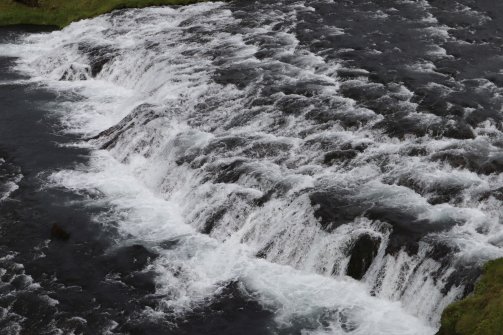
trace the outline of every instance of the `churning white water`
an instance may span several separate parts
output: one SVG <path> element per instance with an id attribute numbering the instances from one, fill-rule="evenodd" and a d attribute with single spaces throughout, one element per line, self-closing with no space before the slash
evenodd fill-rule
<path id="1" fill-rule="evenodd" d="M 7 199 L 11 193 L 18 189 L 18 184 L 21 180 L 23 176 L 19 170 L 19 168 L 7 162 L 4 158 L 0 157 L 0 201 Z"/>
<path id="2" fill-rule="evenodd" d="M 73 24 L 61 31 L 26 36 L 20 43 L 1 46 L 0 53 L 20 57 L 19 68 L 35 80 L 70 98 L 54 106 L 67 131 L 85 134 L 94 149 L 90 165 L 53 173 L 48 186 L 61 186 L 89 194 L 89 205 L 98 202 L 111 207 L 109 216 L 95 218 L 104 224 L 119 219 L 124 244 L 140 240 L 162 255 L 149 266 L 157 273 L 157 292 L 166 295 L 159 310 L 145 310 L 145 314 L 181 315 L 218 293 L 226 283 L 236 281 L 275 314 L 276 323 L 286 329 L 300 320 L 308 325 L 306 334 L 434 334 L 442 309 L 464 293 L 463 269 L 502 255 L 503 233 L 499 225 L 500 201 L 493 196 L 481 196 L 503 185 L 498 173 L 483 173 L 446 163 L 446 158 L 466 153 L 491 157 L 500 155 L 495 143 L 503 138 L 492 122 L 483 122 L 473 130 L 475 137 L 468 139 L 435 136 L 429 132 L 395 138 L 380 126 L 388 117 L 340 93 L 344 89 L 372 90 L 382 84 L 369 82 L 367 69 L 350 68 L 329 55 L 337 51 L 314 51 L 299 41 L 300 17 L 317 11 L 303 2 L 286 2 L 280 6 L 263 3 L 241 9 L 239 4 L 208 3 L 178 8 L 155 8 L 121 11 Z M 388 95 L 405 114 L 403 122 L 432 128 L 444 120 L 440 116 L 419 110 L 408 87 L 396 82 Z M 320 38 L 330 39 L 345 34 L 344 30 L 328 25 Z M 443 27 L 434 19 L 425 20 L 426 31 L 437 31 Z M 411 64 L 411 71 L 435 71 L 430 65 Z M 348 277 L 355 263 L 364 271 Z M 339 78 L 342 70 L 353 73 L 350 80 Z M 433 41 L 450 37 L 431 33 Z M 443 57 L 437 46 L 431 57 Z"/>

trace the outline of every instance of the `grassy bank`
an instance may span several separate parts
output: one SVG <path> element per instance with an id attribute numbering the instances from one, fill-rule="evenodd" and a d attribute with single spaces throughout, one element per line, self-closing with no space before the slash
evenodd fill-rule
<path id="1" fill-rule="evenodd" d="M 473 293 L 465 299 L 449 306 L 444 312 L 442 316 L 441 327 L 437 335 L 490 335 L 503 334 L 503 259 L 499 259 L 494 261 L 489 262 L 484 269 L 484 273 L 477 284 Z"/>
<path id="2" fill-rule="evenodd" d="M 32 5 L 27 5 L 11 0 L 0 0 L 0 26 L 22 24 L 47 25 L 63 27 L 74 21 L 82 19 L 89 18 L 121 8 L 137 8 L 158 5 L 183 5 L 198 2 L 198 0 L 37 0 L 28 1 Z"/>

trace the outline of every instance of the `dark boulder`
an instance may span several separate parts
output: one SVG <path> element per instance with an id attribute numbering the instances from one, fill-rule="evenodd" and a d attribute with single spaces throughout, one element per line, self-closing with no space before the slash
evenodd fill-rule
<path id="1" fill-rule="evenodd" d="M 250 172 L 250 168 L 246 166 L 247 160 L 243 159 L 237 159 L 231 162 L 217 165 L 210 166 L 209 165 L 207 169 L 210 174 L 210 178 L 214 180 L 215 183 L 236 183 L 240 177 L 248 172 Z"/>
<path id="2" fill-rule="evenodd" d="M 466 122 L 459 121 L 454 124 L 449 124 L 449 123 L 444 126 L 441 132 L 441 136 L 442 135 L 445 137 L 459 139 L 471 139 L 475 138 L 475 134 L 471 126 L 466 123 Z"/>
<path id="3" fill-rule="evenodd" d="M 229 84 L 234 85 L 239 89 L 243 89 L 247 86 L 255 82 L 260 75 L 260 70 L 251 64 L 247 65 L 242 63 L 234 64 L 229 66 L 218 69 L 215 74 L 215 82 L 224 86 Z"/>
<path id="4" fill-rule="evenodd" d="M 108 46 L 104 45 L 99 45 L 95 46 L 88 43 L 82 43 L 78 45 L 79 51 L 87 55 L 89 61 L 90 69 L 90 73 L 92 77 L 96 77 L 103 70 L 104 66 L 112 62 L 117 54 L 116 50 Z"/>
<path id="5" fill-rule="evenodd" d="M 70 238 L 70 234 L 57 224 L 53 224 L 52 228 L 51 229 L 51 237 L 55 239 L 66 240 L 67 240 Z"/>
<path id="6" fill-rule="evenodd" d="M 493 174 L 497 174 L 503 172 L 503 155 L 493 155 L 487 151 L 483 151 L 477 148 L 469 150 L 452 148 L 454 149 L 445 150 L 434 154 L 430 157 L 434 161 L 443 161 L 455 168 L 465 169 L 486 175 Z M 487 156 L 493 156 L 488 159 Z"/>
<path id="7" fill-rule="evenodd" d="M 87 80 L 89 77 L 90 73 L 90 68 L 87 66 L 81 66 L 72 64 L 69 68 L 65 70 L 65 71 L 62 75 L 59 80 L 62 81 L 80 81 Z"/>
<path id="8" fill-rule="evenodd" d="M 337 162 L 346 162 L 351 160 L 357 156 L 358 152 L 355 150 L 335 150 L 325 154 L 324 160 L 323 163 L 328 165 L 332 165 Z"/>
<path id="9" fill-rule="evenodd" d="M 352 201 L 351 198 L 352 193 L 344 189 L 339 189 L 335 191 L 323 191 L 315 192 L 309 195 L 311 204 L 315 210 L 315 216 L 324 230 L 330 232 L 340 226 L 351 222 L 356 218 L 364 213 L 366 208 L 363 203 Z"/>
<path id="10" fill-rule="evenodd" d="M 407 208 L 393 207 L 372 199 L 362 199 L 357 196 L 355 192 L 342 188 L 337 189 L 315 192 L 309 195 L 311 203 L 314 209 L 314 214 L 322 229 L 330 233 L 341 225 L 352 223 L 357 217 L 365 217 L 374 221 L 379 221 L 385 224 L 384 229 L 390 229 L 390 236 L 386 251 L 387 254 L 395 254 L 401 250 L 405 250 L 408 254 L 412 255 L 417 253 L 419 246 L 419 241 L 429 234 L 446 230 L 458 223 L 451 218 L 447 218 L 435 221 L 417 218 L 417 213 L 410 212 Z"/>
<path id="11" fill-rule="evenodd" d="M 498 188 L 483 192 L 479 195 L 479 201 L 487 200 L 489 197 L 493 197 L 498 200 L 501 201 L 503 201 L 503 187 L 499 187 L 501 188 Z"/>
<path id="12" fill-rule="evenodd" d="M 428 152 L 426 148 L 425 147 L 415 146 L 405 151 L 404 154 L 410 156 L 426 156 Z"/>
<path id="13" fill-rule="evenodd" d="M 89 140 L 97 140 L 101 149 L 113 149 L 124 135 L 130 130 L 142 123 L 144 125 L 165 115 L 155 104 L 144 103 L 137 106 L 117 124 L 103 131 L 97 135 L 88 139 Z"/>
<path id="14" fill-rule="evenodd" d="M 358 238 L 352 246 L 350 252 L 351 256 L 348 265 L 346 273 L 349 276 L 357 280 L 362 279 L 365 274 L 376 256 L 381 242 L 381 238 L 367 234 L 363 234 Z"/>
<path id="15" fill-rule="evenodd" d="M 212 231 L 217 225 L 222 218 L 223 218 L 227 211 L 227 208 L 223 207 L 218 209 L 213 213 L 211 214 L 207 220 L 206 220 L 204 225 L 200 231 L 201 233 L 209 235 Z"/>
<path id="16" fill-rule="evenodd" d="M 391 232 L 388 244 L 386 250 L 386 254 L 397 254 L 400 250 L 404 250 L 410 255 L 417 254 L 419 247 L 419 241 L 429 234 L 450 229 L 456 222 L 449 218 L 437 221 L 432 221 L 424 219 L 419 219 L 413 214 L 401 209 L 393 208 L 388 208 L 385 206 L 377 206 L 368 210 L 364 215 L 369 219 L 387 223 L 391 226 Z"/>

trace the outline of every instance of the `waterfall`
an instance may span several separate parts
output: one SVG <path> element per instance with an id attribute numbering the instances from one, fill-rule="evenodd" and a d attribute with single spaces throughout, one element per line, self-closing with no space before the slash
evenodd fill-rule
<path id="1" fill-rule="evenodd" d="M 91 194 L 89 200 L 108 204 L 111 209 L 101 222 L 117 220 L 125 240 L 143 241 L 161 255 L 149 265 L 156 274 L 156 291 L 164 295 L 162 306 L 149 312 L 180 317 L 215 296 L 229 283 L 238 281 L 240 289 L 256 297 L 262 306 L 273 311 L 280 329 L 292 329 L 302 322 L 305 331 L 315 334 L 433 334 L 443 308 L 469 291 L 484 261 L 503 256 L 500 220 L 503 180 L 500 175 L 502 135 L 494 118 L 462 123 L 453 111 L 443 115 L 421 105 L 432 93 L 445 98 L 447 103 L 465 89 L 487 97 L 497 105 L 499 90 L 483 79 L 453 83 L 440 75 L 435 62 L 449 59 L 440 43 L 457 42 L 448 29 L 432 15 L 428 2 L 395 1 L 397 6 L 417 6 L 425 15 L 412 21 L 429 58 L 420 64 L 410 58 L 406 68 L 420 77 L 430 75 L 449 84 L 376 80 L 367 69 L 348 61 L 351 29 L 321 10 L 332 4 L 325 1 L 207 3 L 188 6 L 123 10 L 73 24 L 59 32 L 27 35 L 21 43 L 6 45 L 2 53 L 19 56 L 18 69 L 31 75 L 34 80 L 72 99 L 56 105 L 54 111 L 64 123 L 66 132 L 80 133 L 88 139 L 82 144 L 94 148 L 90 165 L 53 173 L 47 183 Z M 394 20 L 397 14 L 390 9 L 368 20 Z M 372 60 L 373 53 L 360 51 Z"/>

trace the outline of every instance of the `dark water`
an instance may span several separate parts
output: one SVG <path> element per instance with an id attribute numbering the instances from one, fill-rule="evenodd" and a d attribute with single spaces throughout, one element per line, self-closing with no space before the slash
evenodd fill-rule
<path id="1" fill-rule="evenodd" d="M 90 220 L 90 214 L 101 209 L 72 206 L 71 202 L 79 200 L 81 196 L 62 190 L 44 188 L 41 182 L 48 172 L 86 163 L 88 150 L 64 147 L 77 138 L 59 134 L 59 125 L 47 104 L 57 99 L 56 95 L 41 87 L 21 82 L 24 78 L 10 69 L 16 59 L 3 57 L 0 61 L 1 75 L 0 98 L 2 102 L 0 128 L 0 144 L 3 158 L 19 168 L 23 176 L 18 189 L 5 201 L 0 204 L 2 259 L 2 330 L 9 334 L 16 334 L 16 328 L 21 327 L 21 334 L 53 333 L 55 329 L 67 325 L 78 328 L 80 320 L 71 318 L 84 315 L 96 306 L 95 298 L 104 309 L 111 308 L 121 300 L 119 291 L 102 283 L 108 269 L 98 261 L 110 244 L 113 232 L 105 233 L 104 229 Z M 71 237 L 67 242 L 51 238 L 51 227 L 55 223 L 70 231 Z M 108 321 L 98 318 L 87 323 L 89 331 L 101 329 Z M 13 38 L 25 29 L 2 29 L 2 34 L 9 34 Z M 130 295 L 123 296 L 122 301 L 130 299 Z M 50 303 L 56 298 L 59 304 Z"/>
<path id="2" fill-rule="evenodd" d="M 0 202 L 1 290 L 1 329 L 9 333 L 144 334 L 433 334 L 444 306 L 470 292 L 484 262 L 503 255 L 503 230 L 501 224 L 503 153 L 502 113 L 503 101 L 503 5 L 487 0 L 425 1 L 391 0 L 367 1 L 239 1 L 171 8 L 120 11 L 49 34 L 36 34 L 36 28 L 1 29 L 0 46 L 6 48 L 0 61 L 0 190 L 7 198 Z M 54 223 L 71 233 L 67 241 L 50 235 Z"/>
<path id="3" fill-rule="evenodd" d="M 270 315 L 256 303 L 242 296 L 232 284 L 223 292 L 221 299 L 211 303 L 208 311 L 202 309 L 187 317 L 182 325 L 176 326 L 175 321 L 151 323 L 141 315 L 146 306 L 155 307 L 159 299 L 156 295 L 151 273 L 142 271 L 148 262 L 157 256 L 139 243 L 115 248 L 117 235 L 113 225 L 104 226 L 91 218 L 108 210 L 100 207 L 81 205 L 88 195 L 75 193 L 61 188 L 44 187 L 48 173 L 88 163 L 88 150 L 67 146 L 78 141 L 79 137 L 63 134 L 57 117 L 52 114 L 50 104 L 66 97 L 57 96 L 46 88 L 24 82 L 26 78 L 12 70 L 15 58 L 1 57 L 0 62 L 0 155 L 6 162 L 0 166 L 0 182 L 6 183 L 9 176 L 21 173 L 23 177 L 18 183 L 18 188 L 4 201 L 0 202 L 0 328 L 2 334 L 102 334 L 108 329 L 120 334 L 234 334 L 238 332 L 244 334 L 266 333 Z M 1 28 L 1 42 L 8 42 L 27 32 L 40 32 L 42 28 L 34 27 Z M 55 223 L 71 234 L 67 241 L 50 234 Z"/>

